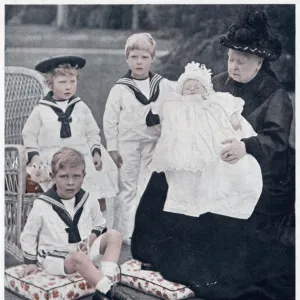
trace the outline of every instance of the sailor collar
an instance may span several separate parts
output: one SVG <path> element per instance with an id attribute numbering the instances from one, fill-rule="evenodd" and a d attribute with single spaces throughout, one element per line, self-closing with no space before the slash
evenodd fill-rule
<path id="1" fill-rule="evenodd" d="M 56 102 L 53 98 L 53 92 L 51 91 L 41 100 L 40 100 L 39 104 L 51 107 L 53 111 L 57 114 L 58 118 L 58 121 L 61 122 L 61 126 L 60 135 L 61 138 L 67 138 L 72 136 L 70 124 L 72 122 L 72 118 L 71 116 L 74 108 L 77 103 L 81 101 L 80 97 L 74 96 L 73 96 L 69 99 L 67 107 L 65 111 L 64 111 L 58 106 Z"/>
<path id="2" fill-rule="evenodd" d="M 54 186 L 42 195 L 38 197 L 38 199 L 46 202 L 52 205 L 53 210 L 57 213 L 62 220 L 68 227 L 65 229 L 69 236 L 67 241 L 70 243 L 76 243 L 81 241 L 81 237 L 78 228 L 78 223 L 82 213 L 83 207 L 90 194 L 82 189 L 75 195 L 75 211 L 73 219 L 71 217 L 68 211 L 67 211 L 56 190 L 56 185 L 52 185 Z"/>
<path id="3" fill-rule="evenodd" d="M 144 105 L 148 105 L 149 103 L 154 102 L 156 101 L 159 95 L 159 84 L 163 77 L 157 74 L 150 72 L 149 71 L 150 89 L 150 94 L 149 99 L 141 92 L 138 86 L 131 75 L 131 71 L 129 70 L 125 75 L 116 82 L 116 84 L 120 84 L 125 85 L 134 93 L 136 98 L 140 103 Z"/>

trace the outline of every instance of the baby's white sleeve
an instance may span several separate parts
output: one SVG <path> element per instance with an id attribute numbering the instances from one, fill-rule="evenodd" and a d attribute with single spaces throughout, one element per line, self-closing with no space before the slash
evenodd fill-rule
<path id="1" fill-rule="evenodd" d="M 175 90 L 177 82 L 168 80 L 169 79 L 164 78 L 160 81 L 159 85 L 160 89 L 160 95 L 159 100 L 158 100 L 154 102 L 150 103 L 150 106 L 153 114 L 158 114 L 161 120 L 162 116 L 162 107 L 164 103 L 174 98 L 174 95 L 176 95 Z"/>
<path id="2" fill-rule="evenodd" d="M 221 106 L 224 110 L 229 119 L 235 112 L 237 115 L 241 115 L 244 105 L 244 101 L 243 99 L 239 97 L 235 97 L 229 93 L 225 93 L 217 92 L 212 96 L 212 102 L 214 102 Z"/>
<path id="3" fill-rule="evenodd" d="M 178 104 L 180 101 L 182 96 L 179 95 L 175 93 L 171 93 L 173 94 L 162 103 L 159 115 L 160 115 L 160 120 L 166 119 L 170 114 L 174 113 L 174 109 Z"/>

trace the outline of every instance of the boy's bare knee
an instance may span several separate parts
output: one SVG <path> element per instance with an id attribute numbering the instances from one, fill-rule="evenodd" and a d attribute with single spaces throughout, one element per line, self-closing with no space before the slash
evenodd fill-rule
<path id="1" fill-rule="evenodd" d="M 73 253 L 72 253 L 70 257 L 70 259 L 73 265 L 76 266 L 79 264 L 80 264 L 86 261 L 87 259 L 87 257 L 83 252 L 77 251 Z"/>

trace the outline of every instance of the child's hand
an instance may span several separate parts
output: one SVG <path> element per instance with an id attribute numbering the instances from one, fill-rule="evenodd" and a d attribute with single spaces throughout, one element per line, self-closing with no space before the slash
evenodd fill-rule
<path id="1" fill-rule="evenodd" d="M 80 251 L 86 254 L 88 254 L 91 247 L 93 243 L 97 237 L 93 232 L 89 237 L 82 241 L 78 243 L 77 248 L 78 246 L 78 251 Z"/>
<path id="2" fill-rule="evenodd" d="M 27 264 L 29 265 L 25 265 L 24 264 L 23 269 L 20 270 L 17 275 L 18 275 L 19 278 L 22 278 L 30 274 L 34 274 L 37 273 L 38 269 L 37 265 L 35 264 Z"/>
<path id="3" fill-rule="evenodd" d="M 100 154 L 97 152 L 95 152 L 93 156 L 93 162 L 97 171 L 100 171 L 102 168 L 102 162 Z"/>
<path id="4" fill-rule="evenodd" d="M 233 114 L 230 119 L 230 122 L 232 126 L 235 129 L 233 130 L 237 130 L 241 129 L 241 124 L 239 119 L 237 115 L 235 114 Z"/>
<path id="5" fill-rule="evenodd" d="M 121 169 L 121 167 L 123 163 L 122 157 L 120 155 L 118 151 L 109 151 L 109 153 L 113 160 L 119 169 L 120 167 Z"/>
<path id="6" fill-rule="evenodd" d="M 88 239 L 84 240 L 78 243 L 78 251 L 80 251 L 84 253 L 84 254 L 88 254 L 89 250 L 88 240 L 86 240 Z"/>

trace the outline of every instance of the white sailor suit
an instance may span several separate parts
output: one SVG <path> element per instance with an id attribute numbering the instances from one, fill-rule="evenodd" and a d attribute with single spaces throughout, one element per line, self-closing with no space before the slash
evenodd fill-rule
<path id="1" fill-rule="evenodd" d="M 100 130 L 89 108 L 79 97 L 73 96 L 68 102 L 65 111 L 60 107 L 60 103 L 52 98 L 53 93 L 49 92 L 39 103 L 33 110 L 26 122 L 22 132 L 24 144 L 28 153 L 29 162 L 35 153 L 40 156 L 42 162 L 50 163 L 54 153 L 64 146 L 76 149 L 84 155 L 86 166 L 86 175 L 83 184 L 83 188 L 91 194 L 93 199 L 108 198 L 116 196 L 118 189 L 118 172 L 114 163 L 104 147 L 101 145 Z M 101 171 L 97 171 L 93 163 L 93 156 L 94 152 L 98 152 L 101 156 L 103 166 Z"/>
<path id="2" fill-rule="evenodd" d="M 169 98 L 169 93 L 174 91 L 175 83 L 161 77 L 160 75 L 149 72 L 149 78 L 142 80 L 138 80 L 131 78 L 130 71 L 120 79 L 116 83 L 112 88 L 108 97 L 104 113 L 103 124 L 108 151 L 118 151 L 123 159 L 123 164 L 119 171 L 119 193 L 115 201 L 115 228 L 122 233 L 125 239 L 130 238 L 133 230 L 134 220 L 136 209 L 138 205 L 140 197 L 143 192 L 150 177 L 151 172 L 148 168 L 151 161 L 153 152 L 160 134 L 161 128 L 159 124 L 159 115 L 160 107 L 164 99 Z"/>
<path id="3" fill-rule="evenodd" d="M 93 245 L 100 246 L 101 233 L 105 232 L 106 221 L 98 207 L 97 201 L 89 196 L 89 193 L 81 189 L 75 196 L 74 216 L 72 218 L 56 191 L 56 186 L 54 186 L 36 199 L 30 212 L 25 226 L 20 239 L 21 246 L 23 251 L 25 264 L 34 264 L 38 263 L 48 273 L 54 275 L 65 275 L 64 268 L 64 260 L 68 253 L 76 251 L 79 242 L 88 238 L 91 233 L 95 233 L 98 238 L 94 241 Z M 93 254 L 91 258 L 97 266 L 101 257 L 98 250 L 98 255 Z"/>

